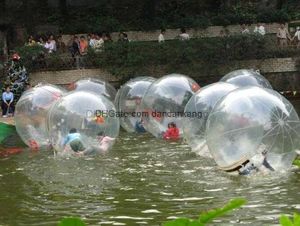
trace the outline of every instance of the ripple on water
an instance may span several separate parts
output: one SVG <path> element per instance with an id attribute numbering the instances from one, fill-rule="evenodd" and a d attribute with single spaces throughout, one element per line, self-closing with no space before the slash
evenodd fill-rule
<path id="1" fill-rule="evenodd" d="M 135 134 L 127 134 L 123 133 L 112 151 L 103 156 L 79 159 L 74 158 L 66 159 L 55 159 L 51 153 L 45 152 L 33 155 L 26 152 L 18 156 L 1 161 L 0 168 L 1 175 L 0 184 L 1 199 L 0 204 L 0 222 L 9 226 L 12 218 L 16 225 L 39 225 L 42 220 L 47 225 L 55 225 L 60 218 L 67 216 L 80 216 L 90 225 L 159 225 L 164 221 L 183 216 L 195 218 L 203 211 L 222 206 L 231 199 L 237 197 L 244 197 L 249 201 L 244 207 L 234 212 L 228 217 L 221 218 L 216 221 L 226 225 L 255 225 L 278 225 L 278 216 L 282 213 L 288 214 L 300 209 L 299 198 L 299 185 L 300 173 L 295 169 L 289 173 L 281 175 L 247 177 L 243 178 L 225 173 L 217 169 L 214 162 L 210 159 L 198 156 L 193 153 L 184 145 L 157 140 L 147 135 L 140 137 Z M 1 204 L 5 204 L 5 208 L 1 208 Z"/>

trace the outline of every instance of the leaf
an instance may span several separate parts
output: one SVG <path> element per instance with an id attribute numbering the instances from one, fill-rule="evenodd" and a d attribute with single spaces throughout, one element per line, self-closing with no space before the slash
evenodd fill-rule
<path id="1" fill-rule="evenodd" d="M 294 225 L 296 226 L 300 226 L 300 215 L 296 213 L 294 213 Z"/>
<path id="2" fill-rule="evenodd" d="M 62 219 L 58 225 L 59 226 L 86 226 L 86 224 L 79 218 L 64 218 L 63 221 Z"/>
<path id="3" fill-rule="evenodd" d="M 193 220 L 186 218 L 180 218 L 170 221 L 167 222 L 162 225 L 164 226 L 203 226 L 205 225 L 199 222 L 200 221 Z"/>
<path id="4" fill-rule="evenodd" d="M 293 165 L 300 167 L 300 160 L 299 159 L 295 159 L 297 160 L 294 160 Z"/>
<path id="5" fill-rule="evenodd" d="M 216 218 L 224 215 L 229 212 L 230 212 L 235 209 L 240 207 L 246 203 L 246 200 L 244 199 L 238 198 L 232 200 L 222 208 L 218 208 L 207 212 L 205 213 L 200 214 L 199 219 L 200 222 L 204 224 L 205 224 L 211 221 Z"/>
<path id="6" fill-rule="evenodd" d="M 294 226 L 293 222 L 285 215 L 281 215 L 280 220 L 280 222 L 281 226 Z"/>

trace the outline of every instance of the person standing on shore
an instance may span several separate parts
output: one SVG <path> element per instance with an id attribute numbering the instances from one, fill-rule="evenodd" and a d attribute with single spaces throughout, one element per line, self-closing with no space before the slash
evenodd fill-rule
<path id="1" fill-rule="evenodd" d="M 258 34 L 264 36 L 266 34 L 265 27 L 260 23 L 258 23 L 256 27 L 255 25 L 254 32 L 256 34 Z"/>
<path id="2" fill-rule="evenodd" d="M 285 28 L 285 24 L 282 23 L 278 29 L 277 34 L 278 43 L 280 48 L 287 47 L 288 45 L 288 39 L 291 40 L 291 37 L 286 27 Z"/>
<path id="3" fill-rule="evenodd" d="M 293 38 L 292 37 L 292 42 L 296 37 L 296 41 L 297 43 L 296 44 L 297 48 L 300 48 L 300 27 L 297 27 L 296 31 Z"/>
<path id="4" fill-rule="evenodd" d="M 8 85 L 5 92 L 3 92 L 2 97 L 2 115 L 4 118 L 9 116 L 12 115 L 13 115 L 14 111 L 13 101 L 14 99 L 14 94 L 10 91 L 10 87 Z"/>
<path id="5" fill-rule="evenodd" d="M 161 29 L 161 31 L 158 37 L 158 42 L 160 43 L 164 43 L 165 41 L 164 35 L 165 33 L 165 29 Z"/>
<path id="6" fill-rule="evenodd" d="M 179 40 L 183 41 L 187 41 L 191 38 L 190 37 L 188 33 L 186 33 L 186 29 L 185 28 L 181 28 L 181 30 L 180 28 L 181 34 L 179 34 Z"/>

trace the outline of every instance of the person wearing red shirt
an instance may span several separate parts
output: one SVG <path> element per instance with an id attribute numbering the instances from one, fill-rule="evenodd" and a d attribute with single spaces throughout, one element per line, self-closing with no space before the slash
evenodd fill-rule
<path id="1" fill-rule="evenodd" d="M 179 134 L 179 130 L 174 122 L 172 122 L 168 124 L 168 128 L 166 132 L 163 135 L 163 139 L 168 140 L 178 140 L 180 138 Z"/>

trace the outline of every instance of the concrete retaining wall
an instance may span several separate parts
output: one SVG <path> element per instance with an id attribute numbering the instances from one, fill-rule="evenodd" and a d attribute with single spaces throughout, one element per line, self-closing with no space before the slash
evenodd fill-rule
<path id="1" fill-rule="evenodd" d="M 206 75 L 202 74 L 198 75 L 189 75 L 203 85 L 218 81 L 222 76 L 231 71 L 243 68 L 260 70 L 261 74 L 267 77 L 276 90 L 300 90 L 300 74 L 296 65 L 297 63 L 295 58 L 277 58 L 275 59 L 235 61 L 228 65 L 220 67 L 220 74 L 216 75 Z M 118 86 L 120 82 L 118 78 L 112 75 L 107 71 L 99 69 L 82 69 L 78 70 L 52 71 L 30 73 L 31 83 L 34 85 L 40 82 L 45 82 L 55 84 L 64 85 L 69 84 L 79 79 L 88 77 L 99 78 L 107 81 Z M 157 66 L 155 67 L 148 67 L 144 74 L 155 77 L 160 77 L 166 74 L 166 69 L 162 66 Z"/>

